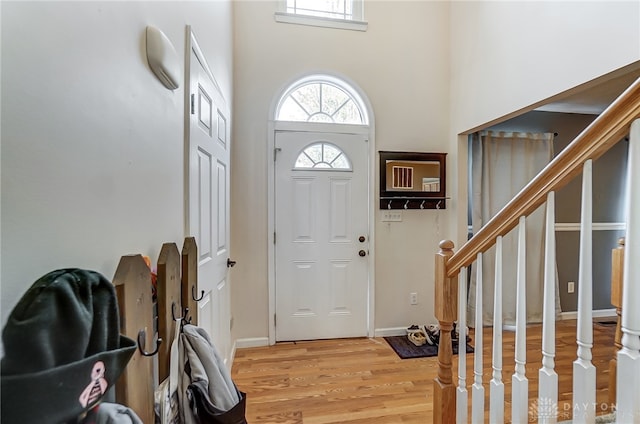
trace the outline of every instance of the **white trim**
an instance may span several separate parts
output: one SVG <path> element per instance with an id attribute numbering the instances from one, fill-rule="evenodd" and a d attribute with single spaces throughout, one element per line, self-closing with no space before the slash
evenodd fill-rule
<path id="1" fill-rule="evenodd" d="M 592 310 L 592 318 L 600 318 L 607 317 L 605 318 L 613 317 L 617 317 L 615 308 L 611 309 Z M 577 319 L 577 311 L 569 311 L 565 312 L 560 312 L 560 320 L 572 320 Z"/>
<path id="2" fill-rule="evenodd" d="M 190 214 L 189 177 L 190 179 L 189 170 L 190 140 L 190 120 L 191 116 L 190 109 L 190 85 L 191 79 L 190 75 L 191 67 L 191 57 L 192 45 L 195 39 L 190 25 L 186 25 L 186 30 L 185 72 L 185 87 L 183 91 L 184 110 L 183 133 L 184 137 L 183 158 L 183 165 L 184 169 L 183 176 L 183 199 L 184 217 L 183 215 L 184 235 L 190 234 Z"/>
<path id="3" fill-rule="evenodd" d="M 268 122 L 268 138 L 266 147 L 267 149 L 267 181 L 268 185 L 267 190 L 267 199 L 268 209 L 267 213 L 268 225 L 268 288 L 268 345 L 274 345 L 276 341 L 275 321 L 276 305 L 275 274 L 275 242 L 274 238 L 275 232 L 275 132 L 275 122 L 270 119 Z M 272 119 L 274 110 L 272 105 L 270 112 L 270 118 Z"/>
<path id="4" fill-rule="evenodd" d="M 234 346 L 234 354 L 236 349 L 247 348 L 259 347 L 270 346 L 269 338 L 265 337 L 256 337 L 254 338 L 244 338 L 236 340 Z"/>
<path id="5" fill-rule="evenodd" d="M 360 87 L 348 78 L 332 72 L 321 71 L 304 73 L 295 77 L 278 91 L 273 98 L 269 110 L 269 115 L 267 141 L 267 197 L 268 209 L 267 213 L 268 227 L 268 344 L 273 346 L 276 342 L 275 320 L 276 304 L 275 275 L 275 248 L 274 243 L 275 221 L 275 165 L 274 158 L 275 136 L 277 131 L 312 131 L 368 135 L 369 153 L 369 178 L 368 193 L 369 215 L 369 246 L 368 319 L 368 336 L 375 334 L 374 322 L 375 313 L 375 215 L 377 208 L 374 190 L 375 185 L 376 153 L 374 113 L 371 103 Z M 328 77 L 344 84 L 348 84 L 361 101 L 364 108 L 363 112 L 367 114 L 368 125 L 329 124 L 274 121 L 280 100 L 294 85 L 298 85 L 303 80 L 313 78 L 317 79 L 324 76 Z"/>
<path id="6" fill-rule="evenodd" d="M 283 12 L 275 12 L 274 18 L 276 22 L 311 26 L 358 31 L 366 31 L 368 28 L 368 24 L 366 21 L 348 20 L 313 16 L 294 14 Z"/>
<path id="7" fill-rule="evenodd" d="M 237 341 L 234 341 L 232 345 L 230 354 L 229 355 L 229 359 L 227 363 L 225 363 L 225 364 L 230 372 L 232 371 L 233 363 L 234 365 L 235 356 L 237 348 Z"/>
<path id="8" fill-rule="evenodd" d="M 621 230 L 626 230 L 626 223 L 622 222 L 615 223 L 615 222 L 607 223 L 595 223 L 595 221 L 592 225 L 592 230 L 604 231 Z M 555 223 L 555 231 L 560 232 L 580 231 L 580 223 Z"/>
<path id="9" fill-rule="evenodd" d="M 374 336 L 375 337 L 381 337 L 398 336 L 404 335 L 408 334 L 406 328 L 402 327 L 394 327 L 390 328 L 383 328 L 375 329 Z"/>
<path id="10" fill-rule="evenodd" d="M 369 125 L 340 124 L 328 123 L 318 123 L 294 121 L 277 121 L 277 126 L 279 131 L 312 132 L 327 132 L 345 134 L 365 134 L 369 132 Z"/>

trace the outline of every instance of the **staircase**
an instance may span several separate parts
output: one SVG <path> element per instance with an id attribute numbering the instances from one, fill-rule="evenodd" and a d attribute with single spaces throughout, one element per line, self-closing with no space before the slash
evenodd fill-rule
<path id="1" fill-rule="evenodd" d="M 572 371 L 573 385 L 573 399 L 572 422 L 592 423 L 599 422 L 640 422 L 640 302 L 640 275 L 629 272 L 631 260 L 625 262 L 622 275 L 621 344 L 614 366 L 620 378 L 615 379 L 616 411 L 614 416 L 596 417 L 595 386 L 595 368 L 591 361 L 593 344 L 592 313 L 592 163 L 625 136 L 629 135 L 627 189 L 626 258 L 640 258 L 640 118 L 640 79 L 638 79 L 580 134 L 497 214 L 466 243 L 454 252 L 454 242 L 443 240 L 435 257 L 435 314 L 441 328 L 438 358 L 438 376 L 434 381 L 433 423 L 483 423 L 487 418 L 492 424 L 505 422 L 524 423 L 531 422 L 526 365 L 525 274 L 526 253 L 525 248 L 526 218 L 546 201 L 546 214 L 543 329 L 540 349 L 543 353 L 538 375 L 539 390 L 534 419 L 541 423 L 558 423 L 558 372 L 555 368 L 555 218 L 554 214 L 555 192 L 582 173 L 580 257 L 576 343 L 577 352 Z M 483 382 L 482 370 L 483 332 L 476 333 L 473 380 L 468 388 L 466 372 L 466 355 L 458 355 L 458 375 L 455 381 L 452 374 L 451 330 L 454 321 L 466 322 L 466 294 L 467 267 L 473 263 L 481 281 L 482 254 L 495 245 L 496 249 L 496 280 L 483 283 L 495 285 L 493 340 L 492 351 L 492 378 L 488 385 Z M 502 381 L 502 345 L 501 299 L 502 237 L 513 230 L 517 232 L 519 241 L 518 256 L 515 369 L 510 381 Z M 505 384 L 511 384 L 511 417 L 504 417 Z M 485 406 L 485 389 L 489 390 L 489 404 Z M 480 280 L 477 285 L 480 294 L 483 286 Z M 481 303 L 482 296 L 477 294 L 476 299 Z M 476 305 L 476 311 L 482 311 L 481 305 Z"/>

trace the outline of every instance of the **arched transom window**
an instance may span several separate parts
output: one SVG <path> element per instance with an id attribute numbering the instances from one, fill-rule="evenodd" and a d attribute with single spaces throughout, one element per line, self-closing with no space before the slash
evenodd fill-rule
<path id="1" fill-rule="evenodd" d="M 309 169 L 344 170 L 348 171 L 352 170 L 351 164 L 349 159 L 344 152 L 335 145 L 325 142 L 318 142 L 310 145 L 304 148 L 299 154 L 294 165 L 294 169 L 300 170 Z"/>
<path id="2" fill-rule="evenodd" d="M 276 120 L 285 121 L 312 122 L 346 124 L 367 124 L 367 118 L 361 101 L 355 92 L 351 92 L 348 87 L 342 86 L 339 82 L 328 79 L 301 80 L 286 92 L 279 104 L 276 116 Z"/>

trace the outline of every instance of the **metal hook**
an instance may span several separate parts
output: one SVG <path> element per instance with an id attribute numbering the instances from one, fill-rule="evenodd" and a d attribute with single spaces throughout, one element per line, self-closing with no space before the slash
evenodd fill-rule
<path id="1" fill-rule="evenodd" d="M 392 200 L 389 200 L 387 208 L 388 208 L 390 211 L 391 207 Z"/>
<path id="2" fill-rule="evenodd" d="M 424 207 L 426 200 L 423 200 L 420 205 L 420 209 L 424 209 Z"/>
<path id="3" fill-rule="evenodd" d="M 144 350 L 145 348 L 146 331 L 143 329 L 139 331 L 137 338 L 137 345 L 139 350 L 142 355 L 148 357 L 156 355 L 162 342 L 161 338 L 156 339 L 156 349 L 152 352 L 147 352 Z"/>
<path id="4" fill-rule="evenodd" d="M 441 201 L 440 199 L 436 205 L 436 209 L 438 210 L 440 209 L 440 205 Z"/>
<path id="5" fill-rule="evenodd" d="M 196 290 L 195 286 L 192 286 L 192 299 L 197 302 L 198 301 L 202 300 L 204 296 L 204 290 L 201 291 L 201 294 L 199 298 L 196 298 Z"/>
<path id="6" fill-rule="evenodd" d="M 183 317 L 185 316 L 176 318 L 175 315 L 175 302 L 172 302 L 171 308 L 171 312 L 173 320 L 176 321 L 180 320 L 181 321 L 185 318 Z M 188 308 L 186 308 L 187 310 L 188 312 Z"/>
<path id="7" fill-rule="evenodd" d="M 184 309 L 184 317 L 182 321 L 183 325 L 184 323 L 191 324 L 192 318 L 192 317 L 188 315 L 189 313 L 189 308 L 187 307 L 185 308 Z"/>
<path id="8" fill-rule="evenodd" d="M 404 203 L 404 208 L 405 210 L 408 209 L 409 200 L 406 200 L 405 205 Z"/>

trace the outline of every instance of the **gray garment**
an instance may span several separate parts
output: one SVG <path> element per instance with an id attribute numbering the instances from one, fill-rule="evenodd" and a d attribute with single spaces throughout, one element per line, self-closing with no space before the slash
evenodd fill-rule
<path id="1" fill-rule="evenodd" d="M 139 417 L 138 417 L 134 411 L 127 407 L 119 404 L 113 403 L 103 402 L 93 409 L 84 421 L 89 420 L 91 421 L 88 421 L 96 424 L 143 424 Z"/>
<path id="2" fill-rule="evenodd" d="M 185 424 L 197 423 L 191 410 L 187 392 L 189 385 L 197 382 L 200 386 L 208 387 L 208 394 L 211 404 L 221 411 L 228 411 L 240 402 L 240 398 L 237 389 L 223 360 L 214 346 L 205 330 L 193 325 L 185 324 L 180 335 L 179 352 L 179 373 L 178 382 L 180 405 Z M 185 371 L 190 369 L 190 375 Z"/>

